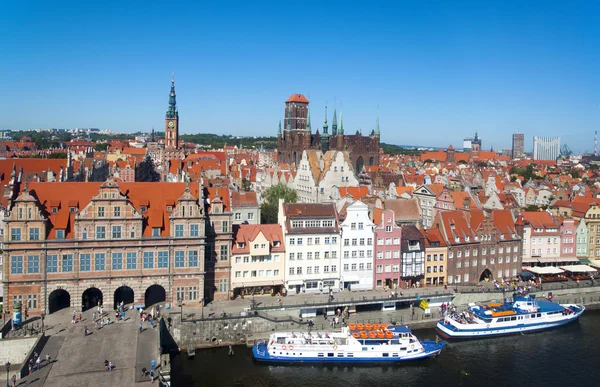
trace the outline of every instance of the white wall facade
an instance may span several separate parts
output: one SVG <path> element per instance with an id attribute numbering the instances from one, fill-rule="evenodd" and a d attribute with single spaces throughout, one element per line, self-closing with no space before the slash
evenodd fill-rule
<path id="1" fill-rule="evenodd" d="M 351 290 L 369 290 L 374 288 L 374 271 L 373 267 L 374 255 L 374 232 L 375 224 L 370 221 L 367 205 L 359 201 L 355 201 L 347 207 L 347 214 L 346 218 L 341 225 L 341 242 L 342 266 L 341 281 L 344 288 Z"/>

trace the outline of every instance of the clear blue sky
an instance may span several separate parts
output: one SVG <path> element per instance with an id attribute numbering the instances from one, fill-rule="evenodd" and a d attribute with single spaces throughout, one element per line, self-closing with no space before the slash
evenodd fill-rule
<path id="1" fill-rule="evenodd" d="M 334 99 L 343 104 L 345 132 L 373 129 L 379 104 L 382 141 L 399 144 L 447 145 L 462 146 L 462 139 L 478 130 L 485 149 L 510 147 L 511 134 L 519 129 L 526 134 L 526 147 L 531 149 L 532 135 L 559 135 L 575 152 L 592 147 L 594 130 L 600 129 L 600 2 L 590 1 L 454 1 L 368 2 L 366 7 L 346 1 L 277 1 L 268 7 L 252 1 L 204 1 L 172 2 L 133 1 L 73 2 L 19 0 L 0 4 L 0 128 L 24 129 L 42 127 L 96 127 L 128 132 L 163 128 L 172 70 L 175 74 L 182 133 L 207 132 L 242 135 L 275 135 L 284 113 L 284 100 L 292 93 L 310 94 L 313 129 L 322 125 L 325 104 L 328 100 L 330 124 Z"/>

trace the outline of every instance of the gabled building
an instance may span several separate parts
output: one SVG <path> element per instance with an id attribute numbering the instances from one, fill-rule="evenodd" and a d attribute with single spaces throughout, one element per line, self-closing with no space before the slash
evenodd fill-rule
<path id="1" fill-rule="evenodd" d="M 342 255 L 342 271 L 340 280 L 343 284 L 344 289 L 353 290 L 369 290 L 373 289 L 374 226 L 369 216 L 369 209 L 367 205 L 359 201 L 355 201 L 346 208 L 346 216 L 343 222 L 340 224 L 342 245 L 341 249 Z"/>
<path id="2" fill-rule="evenodd" d="M 425 248 L 425 277 L 424 284 L 426 287 L 435 286 L 440 286 L 446 284 L 446 276 L 448 248 L 438 229 L 432 228 L 433 229 L 421 230 L 420 231 L 424 238 Z"/>
<path id="3" fill-rule="evenodd" d="M 207 217 L 206 232 L 206 250 L 205 260 L 206 282 L 207 286 L 205 290 L 207 300 L 225 300 L 231 297 L 230 281 L 231 265 L 230 253 L 233 241 L 232 220 L 232 213 L 230 199 L 230 195 L 228 187 L 217 187 L 204 187 L 202 199 L 204 200 L 205 212 Z"/>
<path id="4" fill-rule="evenodd" d="M 421 212 L 421 226 L 425 228 L 430 228 L 433 223 L 434 215 L 434 209 L 436 202 L 436 198 L 437 194 L 430 187 L 426 185 L 423 185 L 416 187 L 412 195 L 417 198 Z"/>
<path id="5" fill-rule="evenodd" d="M 400 251 L 402 231 L 402 227 L 396 224 L 394 211 L 387 209 L 381 213 L 381 220 L 375 229 L 375 238 L 376 242 L 375 247 L 375 288 L 380 289 L 386 288 L 393 289 L 400 287 L 400 270 L 401 260 Z"/>
<path id="6" fill-rule="evenodd" d="M 277 224 L 268 224 L 258 225 L 242 224 L 237 229 L 232 250 L 232 274 L 231 287 L 233 291 L 233 298 L 239 295 L 264 294 L 269 294 L 273 295 L 281 292 L 284 280 L 285 260 L 285 248 L 281 226 Z"/>
<path id="7" fill-rule="evenodd" d="M 182 183 L 117 183 L 113 179 L 102 183 L 32 183 L 23 185 L 7 216 L 3 258 L 7 264 L 3 269 L 4 305 L 12 309 L 16 302 L 22 302 L 30 314 L 52 313 L 63 308 L 88 309 L 102 303 L 109 309 L 121 301 L 149 306 L 159 303 L 174 304 L 182 300 L 191 305 L 204 299 L 204 281 L 205 214 L 199 195 L 201 188 L 197 185 L 188 186 Z"/>
<path id="8" fill-rule="evenodd" d="M 424 275 L 425 244 L 423 236 L 415 225 L 403 225 L 401 233 L 401 266 L 400 271 L 401 287 L 408 288 L 412 286 L 419 287 L 423 285 Z"/>

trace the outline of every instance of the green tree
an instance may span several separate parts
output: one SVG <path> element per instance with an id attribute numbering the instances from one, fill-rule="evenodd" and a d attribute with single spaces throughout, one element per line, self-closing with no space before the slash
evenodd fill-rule
<path id="1" fill-rule="evenodd" d="M 107 151 L 109 144 L 107 143 L 99 143 L 94 146 L 94 147 L 96 151 L 100 152 Z"/>
<path id="2" fill-rule="evenodd" d="M 288 187 L 282 183 L 279 183 L 268 188 L 265 192 L 263 201 L 261 205 L 261 224 L 276 224 L 278 220 L 278 213 L 279 199 L 283 199 L 285 203 L 294 203 L 298 201 L 297 192 L 293 189 Z"/>
<path id="3" fill-rule="evenodd" d="M 251 183 L 248 179 L 244 178 L 243 178 L 241 183 L 242 185 L 242 189 L 246 192 L 250 191 L 251 187 Z"/>
<path id="4" fill-rule="evenodd" d="M 581 175 L 580 175 L 579 171 L 575 170 L 571 170 L 571 174 L 572 178 L 580 178 Z"/>

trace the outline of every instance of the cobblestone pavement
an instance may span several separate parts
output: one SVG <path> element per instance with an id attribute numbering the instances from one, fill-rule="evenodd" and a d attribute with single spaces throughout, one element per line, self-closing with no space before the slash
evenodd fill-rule
<path id="1" fill-rule="evenodd" d="M 40 355 L 44 356 L 49 353 L 53 361 L 49 366 L 44 367 L 19 381 L 17 386 L 47 386 L 51 387 L 90 386 L 98 387 L 111 386 L 133 386 L 136 378 L 136 357 L 138 352 L 138 315 L 135 310 L 127 311 L 125 321 L 115 321 L 113 312 L 109 311 L 103 318 L 110 317 L 111 323 L 99 329 L 94 328 L 94 323 L 91 319 L 94 310 L 84 311 L 82 321 L 76 324 L 71 324 L 71 309 L 66 309 L 47 316 L 46 321 L 46 334 L 51 336 Z M 142 352 L 151 356 L 155 356 L 156 348 L 156 331 L 149 330 L 142 345 Z M 115 365 L 115 369 L 111 371 L 105 370 L 104 360 L 109 360 Z M 83 330 L 86 325 L 91 334 L 86 337 Z"/>

